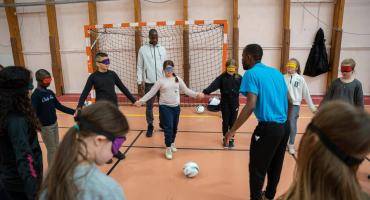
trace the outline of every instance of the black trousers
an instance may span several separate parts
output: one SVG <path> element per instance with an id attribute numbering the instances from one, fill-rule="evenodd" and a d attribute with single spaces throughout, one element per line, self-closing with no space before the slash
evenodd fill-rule
<path id="1" fill-rule="evenodd" d="M 285 154 L 286 147 L 290 132 L 289 123 L 259 122 L 251 138 L 250 155 L 249 171 L 250 175 L 250 192 L 252 200 L 260 200 L 265 177 L 267 172 L 267 184 L 265 196 L 270 199 L 274 198 L 279 181 Z"/>
<path id="2" fill-rule="evenodd" d="M 156 96 L 157 96 L 159 100 L 159 91 L 156 95 L 146 102 L 146 117 L 147 125 L 153 127 L 154 116 L 153 115 L 153 106 Z M 149 92 L 154 85 L 154 84 L 149 83 L 145 83 L 145 94 Z"/>
<path id="3" fill-rule="evenodd" d="M 236 120 L 238 115 L 239 105 L 239 101 L 238 99 L 236 100 L 229 101 L 225 100 L 221 102 L 222 123 L 222 128 L 223 136 L 231 129 L 234 124 Z"/>

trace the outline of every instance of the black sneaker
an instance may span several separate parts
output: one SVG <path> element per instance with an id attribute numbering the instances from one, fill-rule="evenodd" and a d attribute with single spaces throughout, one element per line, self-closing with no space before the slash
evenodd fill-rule
<path id="1" fill-rule="evenodd" d="M 113 156 L 116 158 L 120 160 L 126 159 L 125 158 L 125 156 L 122 152 L 118 151 L 119 152 L 115 155 Z"/>
<path id="2" fill-rule="evenodd" d="M 270 199 L 266 197 L 266 194 L 265 196 L 266 191 L 263 191 L 261 196 L 261 200 L 272 200 L 274 199 Z"/>
<path id="3" fill-rule="evenodd" d="M 164 130 L 164 128 L 162 124 L 160 122 L 159 124 L 160 130 L 158 130 L 163 132 Z"/>
<path id="4" fill-rule="evenodd" d="M 224 136 L 223 141 L 223 148 L 225 149 L 229 148 L 226 143 L 226 139 L 225 141 L 226 138 Z"/>
<path id="5" fill-rule="evenodd" d="M 234 148 L 235 147 L 234 142 L 234 138 L 233 138 L 229 140 L 229 144 L 228 148 Z"/>
<path id="6" fill-rule="evenodd" d="M 148 125 L 148 129 L 146 133 L 146 137 L 152 137 L 153 133 L 153 129 L 154 129 L 153 125 Z"/>

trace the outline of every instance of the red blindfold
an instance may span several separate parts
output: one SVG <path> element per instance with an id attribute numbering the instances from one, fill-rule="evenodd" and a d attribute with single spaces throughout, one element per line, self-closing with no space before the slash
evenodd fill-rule
<path id="1" fill-rule="evenodd" d="M 43 84 L 50 84 L 52 80 L 52 78 L 50 77 L 46 78 L 45 77 L 42 81 Z"/>
<path id="2" fill-rule="evenodd" d="M 341 72 L 351 72 L 352 71 L 352 67 L 350 66 L 341 66 Z"/>

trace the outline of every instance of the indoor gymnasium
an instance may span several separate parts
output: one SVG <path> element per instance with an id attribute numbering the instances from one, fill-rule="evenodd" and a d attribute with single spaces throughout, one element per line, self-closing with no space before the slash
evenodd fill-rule
<path id="1" fill-rule="evenodd" d="M 95 200 L 143 200 L 148 199 L 161 200 L 366 200 L 370 198 L 370 0 L 0 0 L 0 200 L 7 200 Z"/>

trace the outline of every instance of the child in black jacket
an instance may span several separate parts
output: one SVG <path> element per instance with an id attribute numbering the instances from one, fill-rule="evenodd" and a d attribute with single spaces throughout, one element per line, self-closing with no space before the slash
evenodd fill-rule
<path id="1" fill-rule="evenodd" d="M 222 120 L 223 120 L 222 124 L 222 128 L 223 136 L 230 130 L 233 125 L 237 117 L 239 108 L 239 90 L 241 83 L 242 78 L 236 71 L 237 69 L 235 60 L 229 59 L 226 63 L 226 71 L 219 76 L 205 89 L 203 91 L 204 94 L 209 94 L 219 89 L 221 93 L 221 100 L 220 104 L 221 106 Z M 226 146 L 224 139 L 224 145 L 223 143 L 224 148 L 234 148 L 234 139 L 230 139 L 229 146 Z"/>
<path id="2" fill-rule="evenodd" d="M 34 91 L 31 97 L 32 104 L 41 123 L 41 134 L 42 138 L 47 150 L 47 156 L 48 164 L 50 165 L 54 157 L 56 151 L 59 144 L 59 135 L 57 119 L 56 110 L 57 109 L 67 114 L 74 115 L 75 110 L 62 105 L 55 96 L 54 92 L 48 89 L 52 80 L 51 75 L 48 71 L 44 69 L 40 69 L 35 74 L 38 85 Z"/>
<path id="3" fill-rule="evenodd" d="M 113 71 L 109 70 L 110 61 L 107 53 L 100 52 L 96 54 L 95 58 L 97 70 L 89 76 L 78 102 L 77 109 L 81 109 L 90 91 L 94 87 L 96 94 L 96 101 L 105 100 L 111 102 L 117 106 L 118 106 L 118 99 L 115 90 L 115 86 L 117 86 L 133 104 L 137 101 L 135 98 L 125 86 L 120 79 L 117 74 Z"/>
<path id="4" fill-rule="evenodd" d="M 115 90 L 116 85 L 121 91 L 132 103 L 137 102 L 135 98 L 125 86 L 120 79 L 117 74 L 113 71 L 109 70 L 110 61 L 107 53 L 99 52 L 95 55 L 95 63 L 97 70 L 89 76 L 85 86 L 79 99 L 77 107 L 77 111 L 81 109 L 90 91 L 94 87 L 96 94 L 96 101 L 100 101 L 103 100 L 108 101 L 112 103 L 118 107 L 118 99 Z M 114 157 L 121 159 L 125 158 L 124 154 L 119 151 Z M 109 164 L 113 162 L 111 159 L 108 163 Z M 74 114 L 77 115 L 77 113 Z"/>

